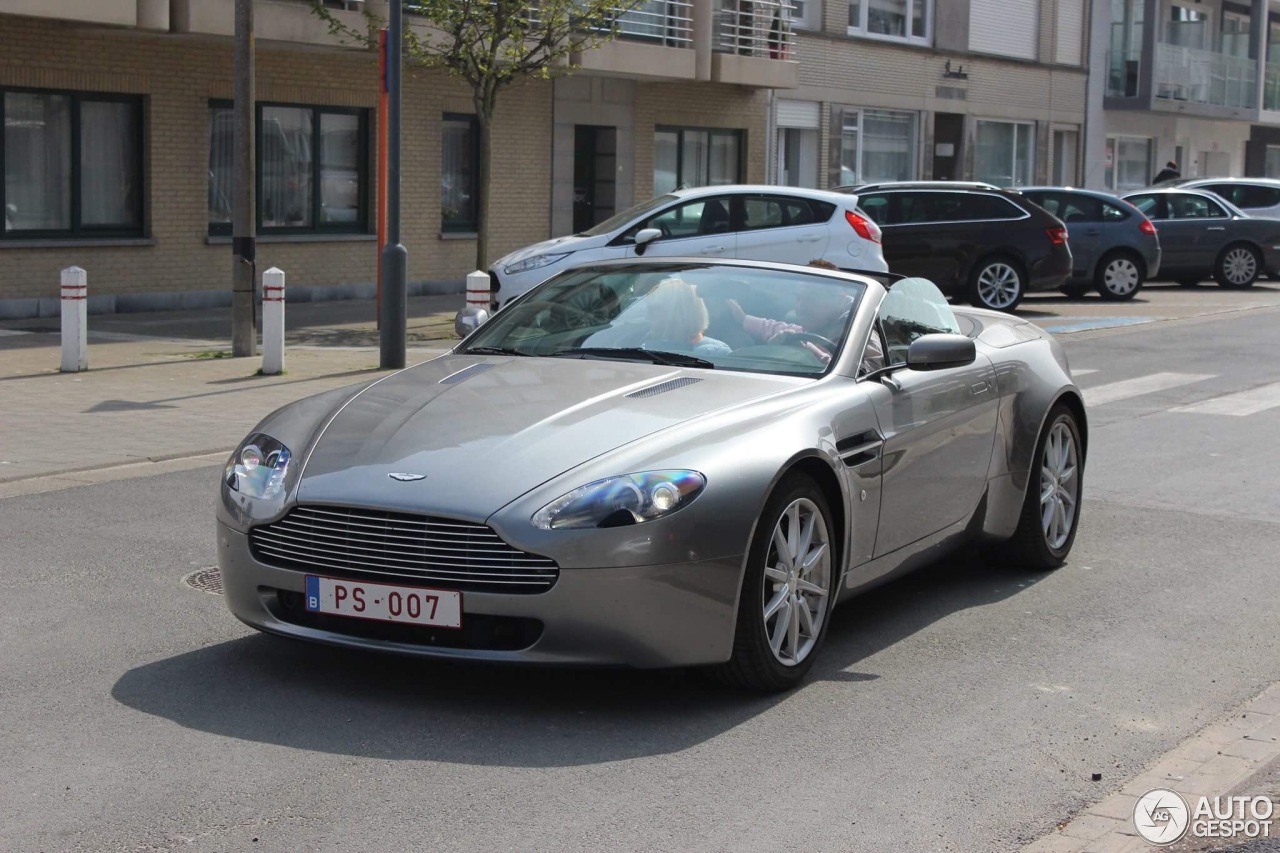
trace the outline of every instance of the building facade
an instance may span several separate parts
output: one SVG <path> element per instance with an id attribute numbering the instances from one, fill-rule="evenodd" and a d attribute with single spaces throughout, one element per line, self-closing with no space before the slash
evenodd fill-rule
<path id="1" fill-rule="evenodd" d="M 234 0 L 0 0 L 0 149 L 5 181 L 0 186 L 0 318 L 56 314 L 59 270 L 74 264 L 89 271 L 91 312 L 229 305 Z M 502 91 L 495 119 L 490 250 L 495 255 L 592 224 L 676 184 L 765 180 L 769 92 L 797 85 L 798 71 L 777 0 L 645 0 L 621 20 L 621 39 L 575 58 L 582 70 L 566 78 L 522 82 Z M 291 299 L 372 297 L 376 279 L 376 135 L 379 82 L 376 53 L 341 42 L 311 12 L 308 0 L 255 0 L 256 66 L 258 270 L 277 266 L 287 271 Z M 475 267 L 477 129 L 469 88 L 441 73 L 407 68 L 404 81 L 402 231 L 409 252 L 411 293 L 460 291 L 463 276 Z M 362 10 L 385 16 L 386 0 L 331 0 L 336 13 L 362 28 Z"/>
<path id="2" fill-rule="evenodd" d="M 775 94 L 771 176 L 780 184 L 823 187 L 872 181 L 913 179 L 982 180 L 1009 187 L 1043 182 L 1078 184 L 1082 172 L 1089 22 L 1085 0 L 792 0 L 800 87 Z"/>
<path id="3" fill-rule="evenodd" d="M 1259 0 L 1094 0 L 1095 17 L 1102 25 L 1094 31 L 1106 44 L 1095 45 L 1095 60 L 1107 72 L 1099 77 L 1092 118 L 1105 142 L 1105 154 L 1091 178 L 1093 185 L 1119 191 L 1144 186 L 1167 161 L 1175 161 L 1184 177 L 1253 176 L 1280 177 L 1280 1 Z"/>

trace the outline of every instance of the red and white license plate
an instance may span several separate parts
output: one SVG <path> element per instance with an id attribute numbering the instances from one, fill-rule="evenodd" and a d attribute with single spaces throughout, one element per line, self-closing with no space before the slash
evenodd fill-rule
<path id="1" fill-rule="evenodd" d="M 306 576 L 306 609 L 311 612 L 374 620 L 449 628 L 461 628 L 462 605 L 460 592 L 416 587 L 407 587 L 314 576 Z"/>

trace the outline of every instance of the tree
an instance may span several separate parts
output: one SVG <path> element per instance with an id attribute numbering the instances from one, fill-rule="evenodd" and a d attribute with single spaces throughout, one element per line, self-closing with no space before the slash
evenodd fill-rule
<path id="1" fill-rule="evenodd" d="M 549 79 L 575 72 L 574 55 L 600 46 L 616 37 L 619 18 L 637 5 L 640 0 L 406 0 L 404 9 L 427 25 L 423 30 L 405 27 L 404 54 L 406 62 L 426 68 L 442 70 L 470 85 L 478 125 L 480 157 L 478 167 L 479 196 L 476 259 L 477 269 L 487 269 L 488 253 L 492 147 L 492 123 L 500 91 L 518 79 Z M 363 32 L 343 22 L 320 0 L 312 0 L 313 12 L 325 21 L 334 36 L 375 48 L 377 31 L 384 23 L 366 10 L 367 29 Z"/>

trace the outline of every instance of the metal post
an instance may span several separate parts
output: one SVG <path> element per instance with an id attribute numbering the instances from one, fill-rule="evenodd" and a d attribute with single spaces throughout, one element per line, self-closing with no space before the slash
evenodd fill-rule
<path id="1" fill-rule="evenodd" d="M 256 219 L 254 177 L 255 48 L 253 26 L 253 0 L 236 0 L 235 11 L 234 156 L 232 352 L 235 357 L 253 357 L 256 349 L 255 308 Z"/>
<path id="2" fill-rule="evenodd" d="M 263 295 L 263 358 L 261 371 L 263 375 L 278 375 L 284 372 L 285 299 L 286 274 L 278 268 L 272 267 L 262 275 Z"/>
<path id="3" fill-rule="evenodd" d="M 87 339 L 87 272 L 75 265 L 61 271 L 61 372 L 80 372 L 88 369 Z"/>
<path id="4" fill-rule="evenodd" d="M 401 243 L 400 219 L 401 159 L 401 132 L 403 25 L 402 0 L 391 0 L 387 55 L 388 152 L 387 161 L 387 243 L 383 250 L 382 261 L 381 300 L 379 305 L 380 365 L 381 369 L 399 369 L 405 367 L 406 355 L 407 309 L 407 250 Z"/>

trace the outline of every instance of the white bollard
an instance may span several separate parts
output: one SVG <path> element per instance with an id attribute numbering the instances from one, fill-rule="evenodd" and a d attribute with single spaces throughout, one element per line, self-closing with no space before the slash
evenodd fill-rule
<path id="1" fill-rule="evenodd" d="M 486 309 L 490 306 L 491 293 L 491 287 L 489 274 L 483 271 L 477 270 L 466 275 L 466 305 Z"/>
<path id="2" fill-rule="evenodd" d="M 261 372 L 265 375 L 280 375 L 284 370 L 285 298 L 285 272 L 274 266 L 262 274 L 263 305 L 262 318 L 262 346 L 263 358 Z"/>
<path id="3" fill-rule="evenodd" d="M 79 372 L 88 370 L 87 335 L 87 272 L 75 265 L 61 271 L 61 372 Z"/>

